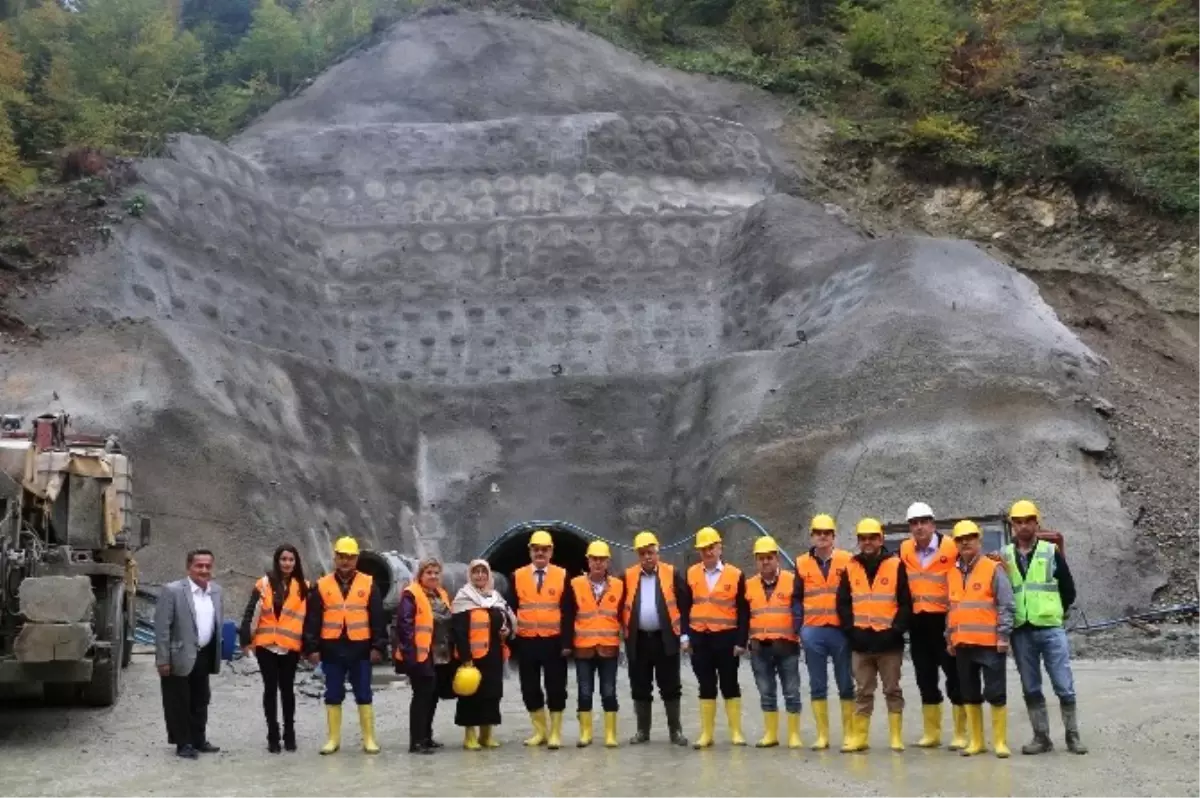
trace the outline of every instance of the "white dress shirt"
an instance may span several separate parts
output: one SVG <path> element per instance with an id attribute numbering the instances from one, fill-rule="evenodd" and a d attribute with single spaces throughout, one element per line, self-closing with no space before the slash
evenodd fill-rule
<path id="1" fill-rule="evenodd" d="M 718 561 L 717 565 L 712 569 L 704 568 L 704 573 L 708 590 L 710 595 L 720 578 L 724 567 L 723 561 Z"/>
<path id="2" fill-rule="evenodd" d="M 195 615 L 198 648 L 203 648 L 211 642 L 216 632 L 216 622 L 211 594 L 208 586 L 202 587 L 189 579 Z"/>
<path id="3" fill-rule="evenodd" d="M 638 611 L 639 615 L 639 630 L 647 632 L 659 631 L 661 627 L 657 603 L 657 571 L 648 573 L 643 570 L 640 574 Z"/>

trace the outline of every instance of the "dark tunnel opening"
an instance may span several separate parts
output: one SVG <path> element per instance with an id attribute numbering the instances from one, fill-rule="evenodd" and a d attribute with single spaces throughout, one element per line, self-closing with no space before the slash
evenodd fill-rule
<path id="1" fill-rule="evenodd" d="M 586 551 L 589 540 L 582 535 L 567 529 L 550 526 L 541 526 L 552 535 L 554 542 L 553 563 L 567 569 L 569 579 L 586 571 Z M 515 570 L 529 563 L 528 541 L 533 529 L 519 531 L 506 539 L 490 552 L 487 558 L 495 573 L 500 573 L 510 578 Z"/>

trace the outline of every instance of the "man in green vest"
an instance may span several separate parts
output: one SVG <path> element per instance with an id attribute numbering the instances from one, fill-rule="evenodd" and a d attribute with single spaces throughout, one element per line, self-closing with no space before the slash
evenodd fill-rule
<path id="1" fill-rule="evenodd" d="M 1034 735 L 1033 741 L 1022 747 L 1022 753 L 1032 755 L 1052 751 L 1046 702 L 1042 692 L 1041 668 L 1043 662 L 1060 705 L 1068 750 L 1077 754 L 1087 754 L 1087 748 L 1082 744 L 1078 728 L 1069 643 L 1063 624 L 1065 613 L 1074 602 L 1076 595 L 1074 583 L 1062 553 L 1054 543 L 1039 539 L 1040 514 L 1035 504 L 1027 499 L 1012 504 L 1009 515 L 1015 541 L 1002 548 L 1001 555 L 1012 585 L 1015 601 L 1014 630 L 1011 637 L 1011 647 L 1021 680 L 1024 696 Z"/>

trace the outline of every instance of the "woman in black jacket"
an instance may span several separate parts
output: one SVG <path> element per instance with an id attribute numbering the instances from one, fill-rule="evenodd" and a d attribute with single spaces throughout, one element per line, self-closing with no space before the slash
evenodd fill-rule
<path id="1" fill-rule="evenodd" d="M 508 653 L 506 643 L 516 632 L 516 618 L 495 585 L 490 566 L 485 560 L 474 560 L 469 565 L 469 583 L 459 590 L 452 603 L 454 636 L 458 661 L 465 663 L 472 661 L 482 676 L 480 687 L 472 696 L 458 697 L 454 724 L 465 728 L 464 747 L 469 750 L 499 747 L 492 730 L 501 723 L 500 703 L 503 693 L 504 676 L 503 669 Z"/>

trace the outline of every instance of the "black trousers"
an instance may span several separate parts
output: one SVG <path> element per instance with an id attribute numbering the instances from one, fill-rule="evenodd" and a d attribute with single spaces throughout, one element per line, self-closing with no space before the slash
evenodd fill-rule
<path id="1" fill-rule="evenodd" d="M 567 684 L 568 662 L 562 655 L 562 645 L 559 637 L 547 638 L 521 638 L 517 646 L 519 679 L 523 701 L 527 710 L 532 713 L 546 708 L 551 712 L 565 712 L 567 700 Z M 543 675 L 545 688 L 543 692 Z"/>
<path id="2" fill-rule="evenodd" d="M 415 674 L 409 673 L 411 693 L 409 712 L 410 748 L 417 745 L 429 743 L 432 739 L 432 727 L 439 699 L 438 678 L 436 672 Z"/>
<path id="3" fill-rule="evenodd" d="M 730 631 L 693 633 L 690 640 L 692 648 L 691 659 L 693 669 L 699 684 L 699 696 L 700 700 L 717 699 L 719 685 L 721 697 L 727 699 L 741 698 L 741 693 L 738 678 L 739 657 L 734 656 L 733 650 L 736 638 L 736 631 Z"/>
<path id="4" fill-rule="evenodd" d="M 913 613 L 909 631 L 910 653 L 922 705 L 935 705 L 943 703 L 943 694 L 939 687 L 939 669 L 944 673 L 946 694 L 953 706 L 963 704 L 956 659 L 948 653 L 945 637 L 946 615 L 939 613 Z"/>
<path id="5" fill-rule="evenodd" d="M 285 727 L 290 728 L 294 727 L 295 707 L 294 681 L 299 657 L 298 652 L 290 652 L 283 654 L 277 654 L 260 647 L 255 647 L 255 655 L 263 682 L 263 711 L 269 727 L 275 727 L 278 723 L 277 705 L 281 702 Z"/>
<path id="6" fill-rule="evenodd" d="M 202 746 L 207 742 L 206 730 L 209 704 L 211 696 L 209 678 L 216 654 L 216 635 L 212 641 L 199 651 L 191 673 L 186 676 L 171 675 L 160 678 L 163 705 L 169 741 L 180 747 L 185 745 Z"/>
<path id="7" fill-rule="evenodd" d="M 993 706 L 1001 707 L 1006 705 L 1006 668 L 1007 656 L 993 648 L 977 646 L 957 646 L 956 651 L 956 660 L 964 705 L 980 705 L 985 701 Z"/>
<path id="8" fill-rule="evenodd" d="M 667 655 L 661 631 L 646 632 L 638 631 L 635 649 L 636 657 L 630 658 L 628 665 L 631 688 L 631 697 L 636 702 L 652 702 L 653 686 L 656 682 L 660 697 L 664 702 L 680 700 L 682 692 L 681 681 L 681 664 L 679 652 Z"/>

